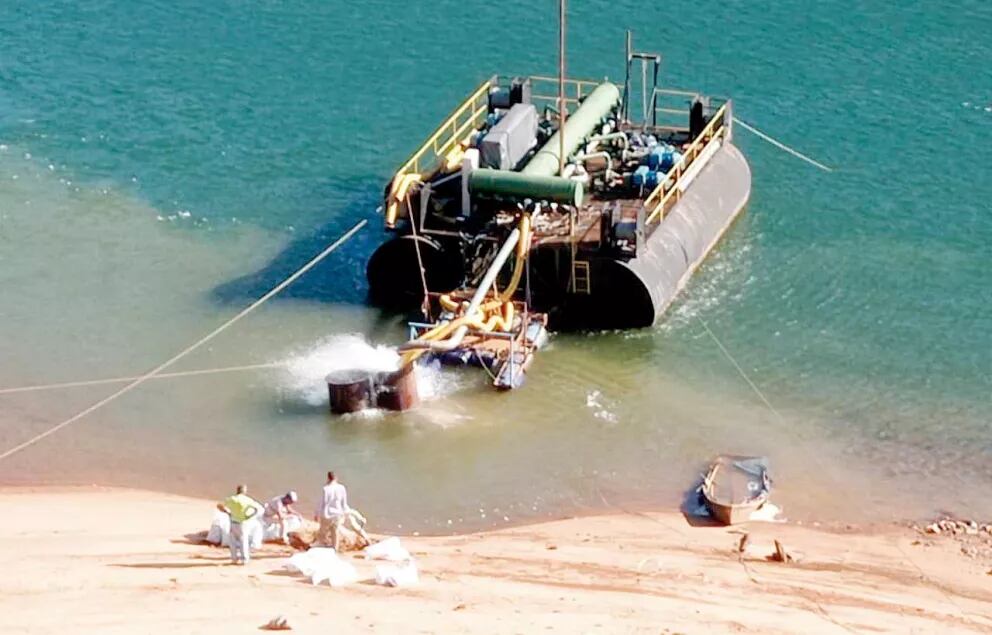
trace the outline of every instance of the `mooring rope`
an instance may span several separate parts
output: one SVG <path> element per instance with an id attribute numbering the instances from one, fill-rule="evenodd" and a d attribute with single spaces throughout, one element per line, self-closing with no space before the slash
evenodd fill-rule
<path id="1" fill-rule="evenodd" d="M 0 389 L 0 395 L 78 387 L 83 387 L 127 382 L 137 380 L 140 376 L 123 377 L 76 381 L 5 388 Z M 148 379 L 160 379 L 175 378 L 233 372 L 274 368 L 286 365 L 283 361 L 266 363 L 195 370 L 166 373 L 160 373 Z"/>
<path id="2" fill-rule="evenodd" d="M 832 172 L 833 169 L 784 144 L 773 138 L 749 124 L 736 117 L 732 121 L 760 138 L 782 150 L 818 168 L 827 172 Z"/>
<path id="3" fill-rule="evenodd" d="M 415 250 L 423 293 L 423 298 L 421 304 L 421 310 L 424 318 L 428 318 L 430 306 L 429 299 L 429 293 L 426 281 L 426 275 L 420 248 L 420 242 L 416 227 L 416 220 L 414 217 L 413 211 L 410 205 L 410 196 L 408 191 L 406 198 L 409 219 L 414 241 Z"/>
<path id="4" fill-rule="evenodd" d="M 787 422 L 782 414 L 774 407 L 769 399 L 751 378 L 741 365 L 703 319 L 696 314 L 696 319 L 723 354 L 766 407 L 777 419 L 781 426 L 787 427 Z M 829 474 L 829 471 L 815 454 L 809 453 L 808 455 L 811 461 L 820 467 L 822 474 L 834 484 L 835 488 L 847 490 L 853 496 L 854 492 L 849 485 L 840 482 Z M 789 429 L 795 431 L 794 427 Z"/>
<path id="5" fill-rule="evenodd" d="M 776 416 L 781 423 L 785 424 L 785 419 L 748 375 L 722 342 L 713 332 L 704 320 L 697 315 L 697 319 L 707 333 L 738 372 L 771 412 Z M 945 599 L 962 615 L 967 614 L 940 585 L 935 584 L 909 556 L 897 542 L 895 545 L 911 565 L 919 571 L 922 579 L 928 582 L 944 595 Z M 855 492 L 852 487 L 830 476 L 828 471 L 823 468 L 823 464 L 815 453 L 808 453 L 808 457 L 817 465 L 821 467 L 822 473 L 833 483 L 834 487 L 845 490 L 853 496 Z M 816 605 L 829 620 L 850 631 L 855 632 L 847 626 L 836 621 L 826 613 L 822 606 Z M 975 613 L 968 612 L 968 614 L 975 615 Z"/>
<path id="6" fill-rule="evenodd" d="M 11 448 L 0 454 L 1 461 L 31 446 L 77 421 L 144 383 L 215 337 L 280 292 L 294 282 L 354 235 L 367 224 L 367 219 L 362 219 L 333 243 L 260 298 L 202 338 L 143 375 L 137 378 L 118 390 L 74 415 L 26 441 Z"/>
<path id="7" fill-rule="evenodd" d="M 710 337 L 718 347 L 727 359 L 765 405 L 777 418 L 781 423 L 785 424 L 785 419 L 755 383 L 743 369 L 742 367 L 721 341 L 713 332 L 705 321 L 696 314 L 696 318 Z"/>

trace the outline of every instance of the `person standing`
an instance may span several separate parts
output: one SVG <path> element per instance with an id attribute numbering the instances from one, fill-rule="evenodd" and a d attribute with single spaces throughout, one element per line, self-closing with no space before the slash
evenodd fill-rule
<path id="1" fill-rule="evenodd" d="M 230 535 L 229 542 L 232 564 L 243 565 L 250 561 L 251 539 L 255 532 L 260 531 L 258 519 L 264 511 L 263 505 L 247 494 L 247 486 L 243 484 L 237 486 L 236 493 L 217 505 L 218 509 L 230 516 Z"/>
<path id="2" fill-rule="evenodd" d="M 346 488 L 337 480 L 333 471 L 327 471 L 327 483 L 323 487 L 315 513 L 314 518 L 320 525 L 315 543 L 319 545 L 332 547 L 339 552 L 340 542 L 340 530 L 343 526 L 347 526 L 369 543 L 369 537 L 354 517 L 355 512 L 348 505 Z"/>

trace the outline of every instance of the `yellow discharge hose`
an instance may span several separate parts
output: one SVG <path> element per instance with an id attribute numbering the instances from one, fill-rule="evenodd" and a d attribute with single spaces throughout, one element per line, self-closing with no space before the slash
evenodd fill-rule
<path id="1" fill-rule="evenodd" d="M 465 306 L 467 306 L 467 302 L 460 302 L 452 299 L 449 294 L 444 294 L 439 297 L 439 303 L 444 310 L 452 312 L 456 312 L 460 310 Z"/>
<path id="2" fill-rule="evenodd" d="M 516 248 L 516 261 L 510 282 L 501 294 L 497 294 L 498 304 L 509 302 L 519 285 L 525 266 L 530 245 L 531 233 L 531 216 L 526 214 L 521 217 L 519 227 L 521 236 Z M 451 298 L 449 294 L 440 295 L 439 302 L 444 310 L 455 312 L 462 308 L 465 303 L 459 302 Z M 482 308 L 484 312 L 488 304 Z"/>
<path id="3" fill-rule="evenodd" d="M 480 314 L 495 312 L 484 321 L 482 315 L 464 316 L 455 319 L 448 323 L 439 325 L 428 331 L 417 338 L 418 341 L 436 341 L 444 338 L 460 326 L 466 326 L 484 332 L 501 331 L 506 332 L 512 328 L 515 310 L 512 302 L 491 301 L 480 307 Z M 405 366 L 413 362 L 430 349 L 423 348 L 409 350 L 403 353 L 401 366 Z"/>
<path id="4" fill-rule="evenodd" d="M 468 317 L 463 316 L 445 324 L 440 324 L 417 338 L 418 341 L 434 341 L 445 337 L 460 326 L 469 324 Z M 413 363 L 424 353 L 429 349 L 423 348 L 418 349 L 412 349 L 403 353 L 401 357 L 401 368 Z"/>
<path id="5" fill-rule="evenodd" d="M 459 167 L 465 155 L 465 148 L 460 145 L 457 145 L 444 156 L 444 170 L 449 173 Z"/>
<path id="6" fill-rule="evenodd" d="M 486 322 L 482 322 L 481 318 L 477 317 L 469 324 L 478 330 L 487 331 L 500 331 L 507 332 L 511 330 L 514 316 L 514 306 L 512 302 L 505 302 L 502 306 L 502 311 L 498 312 L 491 316 Z"/>
<path id="7" fill-rule="evenodd" d="M 418 337 L 415 341 L 424 342 L 442 340 L 459 327 L 466 326 L 483 332 L 502 331 L 506 332 L 512 329 L 515 312 L 512 297 L 518 287 L 525 267 L 531 240 L 531 219 L 529 214 L 523 214 L 518 225 L 520 235 L 516 248 L 516 261 L 509 285 L 493 299 L 481 305 L 476 313 L 470 316 L 461 316 L 447 323 L 436 326 Z M 452 299 L 449 293 L 439 296 L 439 303 L 444 310 L 454 313 L 465 311 L 468 303 Z M 412 363 L 422 355 L 429 348 L 417 348 L 404 351 L 401 358 L 403 367 Z M 410 184 L 401 182 L 396 191 L 404 193 Z M 404 179 L 408 177 L 417 175 L 405 175 Z M 390 218 L 387 211 L 387 223 Z"/>
<path id="8" fill-rule="evenodd" d="M 529 214 L 524 214 L 521 218 L 519 225 L 520 233 L 520 239 L 516 247 L 516 260 L 514 270 L 509 284 L 498 297 L 502 302 L 509 302 L 519 285 L 525 266 L 526 260 L 529 250 L 531 239 L 531 218 Z"/>

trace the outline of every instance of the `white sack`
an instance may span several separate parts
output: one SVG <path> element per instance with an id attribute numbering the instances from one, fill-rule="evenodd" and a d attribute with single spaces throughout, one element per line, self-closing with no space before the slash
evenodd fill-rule
<path id="1" fill-rule="evenodd" d="M 228 547 L 230 543 L 230 516 L 223 512 L 216 510 L 206 537 L 206 542 L 223 547 Z M 253 549 L 258 549 L 262 546 L 263 538 L 263 531 L 260 522 L 250 524 L 249 531 L 251 532 L 250 539 L 250 547 Z"/>
<path id="2" fill-rule="evenodd" d="M 279 542 L 282 538 L 280 531 L 280 525 L 277 520 L 267 521 L 263 518 L 264 528 L 263 537 L 265 541 Z M 285 518 L 284 522 L 287 533 L 292 532 L 298 532 L 303 526 L 303 521 L 301 517 L 296 515 L 290 515 Z"/>
<path id="3" fill-rule="evenodd" d="M 375 578 L 375 582 L 380 585 L 392 587 L 403 587 L 416 585 L 419 581 L 419 574 L 414 560 L 408 559 L 404 565 L 380 565 L 376 567 Z"/>
<path id="4" fill-rule="evenodd" d="M 340 587 L 357 581 L 358 576 L 354 566 L 340 558 L 333 548 L 313 548 L 305 552 L 298 553 L 289 558 L 284 565 L 285 569 L 298 572 L 309 578 L 315 586 L 326 580 L 333 587 Z"/>
<path id="5" fill-rule="evenodd" d="M 386 560 L 393 562 L 400 562 L 411 559 L 411 556 L 407 549 L 402 546 L 398 537 L 390 537 L 364 548 L 364 554 L 370 559 Z"/>

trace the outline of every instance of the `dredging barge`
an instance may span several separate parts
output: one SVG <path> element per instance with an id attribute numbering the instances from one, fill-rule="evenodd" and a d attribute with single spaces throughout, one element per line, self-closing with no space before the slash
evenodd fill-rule
<path id="1" fill-rule="evenodd" d="M 548 77 L 491 77 L 474 90 L 397 171 L 384 191 L 385 230 L 396 234 L 373 253 L 367 267 L 371 303 L 396 309 L 421 309 L 424 319 L 411 324 L 411 340 L 401 347 L 406 367 L 425 354 L 446 363 L 479 365 L 488 370 L 497 389 L 517 387 L 548 329 L 624 329 L 650 326 L 659 318 L 749 200 L 751 181 L 749 165 L 733 142 L 732 100 L 659 86 L 661 55 L 633 51 L 628 33 L 625 83 Z"/>

